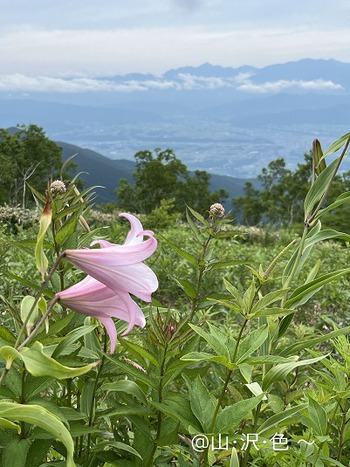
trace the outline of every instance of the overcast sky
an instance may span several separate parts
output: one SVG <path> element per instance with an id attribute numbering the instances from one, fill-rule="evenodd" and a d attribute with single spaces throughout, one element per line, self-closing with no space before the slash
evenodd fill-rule
<path id="1" fill-rule="evenodd" d="M 31 76 L 72 77 L 93 77 L 134 72 L 160 74 L 171 68 L 189 65 L 195 66 L 207 62 L 216 65 L 237 67 L 244 64 L 260 66 L 305 58 L 332 58 L 350 63 L 350 0 L 232 0 L 4 0 L 0 0 L 0 75 L 22 74 Z"/>

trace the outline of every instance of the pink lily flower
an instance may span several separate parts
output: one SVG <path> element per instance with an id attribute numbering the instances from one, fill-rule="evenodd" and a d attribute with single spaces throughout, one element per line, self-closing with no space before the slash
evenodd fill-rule
<path id="1" fill-rule="evenodd" d="M 139 306 L 133 301 L 128 293 L 121 291 L 118 294 L 107 287 L 90 276 L 86 276 L 82 281 L 63 291 L 56 294 L 62 304 L 74 311 L 80 313 L 97 318 L 104 326 L 110 338 L 110 352 L 114 354 L 117 338 L 117 332 L 112 318 L 117 318 L 129 323 L 128 328 L 124 331 L 123 336 L 130 332 L 134 325 L 145 327 L 145 318 Z"/>
<path id="2" fill-rule="evenodd" d="M 141 262 L 154 253 L 157 246 L 157 242 L 152 231 L 144 231 L 141 223 L 134 215 L 123 213 L 119 215 L 128 218 L 131 227 L 123 245 L 113 244 L 104 240 L 95 240 L 91 245 L 100 244 L 100 249 L 86 249 L 66 250 L 64 254 L 66 259 L 89 275 L 79 283 L 56 295 L 64 305 L 73 310 L 99 319 L 105 327 L 110 337 L 112 354 L 115 349 L 117 334 L 112 318 L 118 318 L 130 323 L 124 334 L 128 333 L 136 325 L 143 327 L 145 323 L 144 315 L 139 307 L 131 298 L 129 293 L 147 302 L 151 302 L 151 295 L 158 287 L 158 281 L 156 276 L 150 268 Z M 144 236 L 149 238 L 144 240 Z"/>
<path id="3" fill-rule="evenodd" d="M 151 302 L 151 295 L 158 287 L 158 281 L 156 276 L 150 268 L 142 262 L 153 254 L 157 247 L 157 242 L 152 231 L 144 231 L 141 222 L 131 214 L 123 213 L 119 215 L 125 217 L 130 221 L 131 228 L 123 245 L 113 244 L 104 240 L 93 241 L 91 245 L 100 244 L 100 249 L 86 249 L 66 250 L 65 255 L 66 259 L 88 274 L 108 287 L 118 294 L 122 291 L 127 292 L 147 302 Z M 149 237 L 144 241 L 143 236 Z"/>

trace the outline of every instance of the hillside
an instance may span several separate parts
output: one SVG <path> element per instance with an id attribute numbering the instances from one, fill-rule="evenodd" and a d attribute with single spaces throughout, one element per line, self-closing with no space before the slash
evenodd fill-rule
<path id="1" fill-rule="evenodd" d="M 63 160 L 65 160 L 74 155 L 74 161 L 78 166 L 78 172 L 82 172 L 81 177 L 86 183 L 87 186 L 100 186 L 105 187 L 96 189 L 98 196 L 97 203 L 102 203 L 116 200 L 115 190 L 119 183 L 120 179 L 124 178 L 131 182 L 133 181 L 132 174 L 135 169 L 135 164 L 133 161 L 121 159 L 113 160 L 102 155 L 97 152 L 68 143 L 57 141 L 57 143 L 62 149 Z M 243 179 L 226 176 L 211 174 L 211 190 L 215 191 L 222 188 L 226 190 L 229 194 L 229 199 L 227 205 L 229 206 L 231 198 L 240 196 L 242 194 L 244 185 L 247 180 Z"/>

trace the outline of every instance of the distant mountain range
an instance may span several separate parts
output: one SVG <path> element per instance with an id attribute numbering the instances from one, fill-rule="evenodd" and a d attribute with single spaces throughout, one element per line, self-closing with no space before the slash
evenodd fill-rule
<path id="1" fill-rule="evenodd" d="M 6 127 L 21 123 L 34 123 L 43 127 L 50 138 L 93 150 L 111 159 L 131 161 L 138 150 L 171 147 L 179 158 L 192 170 L 201 169 L 211 173 L 242 178 L 255 177 L 271 160 L 283 156 L 291 168 L 303 159 L 303 154 L 311 148 L 313 138 L 318 137 L 325 147 L 350 129 L 350 64 L 331 60 L 304 60 L 257 68 L 249 65 L 237 68 L 225 67 L 204 64 L 198 67 L 184 67 L 168 71 L 161 76 L 137 74 L 83 78 L 0 76 L 0 127 Z M 350 162 L 345 162 L 344 169 L 350 169 Z"/>

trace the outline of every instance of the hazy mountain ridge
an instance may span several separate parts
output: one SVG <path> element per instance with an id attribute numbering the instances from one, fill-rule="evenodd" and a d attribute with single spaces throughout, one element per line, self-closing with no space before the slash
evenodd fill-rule
<path id="1" fill-rule="evenodd" d="M 119 184 L 120 179 L 124 178 L 132 183 L 133 179 L 132 175 L 135 170 L 135 162 L 127 160 L 112 160 L 96 152 L 86 148 L 82 148 L 65 142 L 57 141 L 57 143 L 62 149 L 63 161 L 74 155 L 73 161 L 78 165 L 77 171 L 82 173 L 79 177 L 86 182 L 86 186 L 99 186 L 96 190 L 98 197 L 96 202 L 101 203 L 109 201 L 117 201 L 115 191 Z M 212 192 L 220 189 L 224 189 L 229 193 L 228 206 L 229 206 L 232 198 L 237 197 L 242 195 L 244 185 L 247 180 L 226 176 L 211 174 L 210 185 Z"/>
<path id="2" fill-rule="evenodd" d="M 198 67 L 183 67 L 168 71 L 161 76 L 140 73 L 85 79 L 77 78 L 50 80 L 48 88 L 44 77 L 37 81 L 38 88 L 25 92 L 0 93 L 0 126 L 6 127 L 21 123 L 34 123 L 43 127 L 50 138 L 89 148 L 112 159 L 131 159 L 138 150 L 170 147 L 191 170 L 202 169 L 212 173 L 237 177 L 255 177 L 268 162 L 278 157 L 284 157 L 291 168 L 303 159 L 303 153 L 311 148 L 313 138 L 319 137 L 324 147 L 350 129 L 350 64 L 331 60 L 304 60 L 258 68 L 249 65 L 235 68 L 217 66 L 206 63 Z"/>

